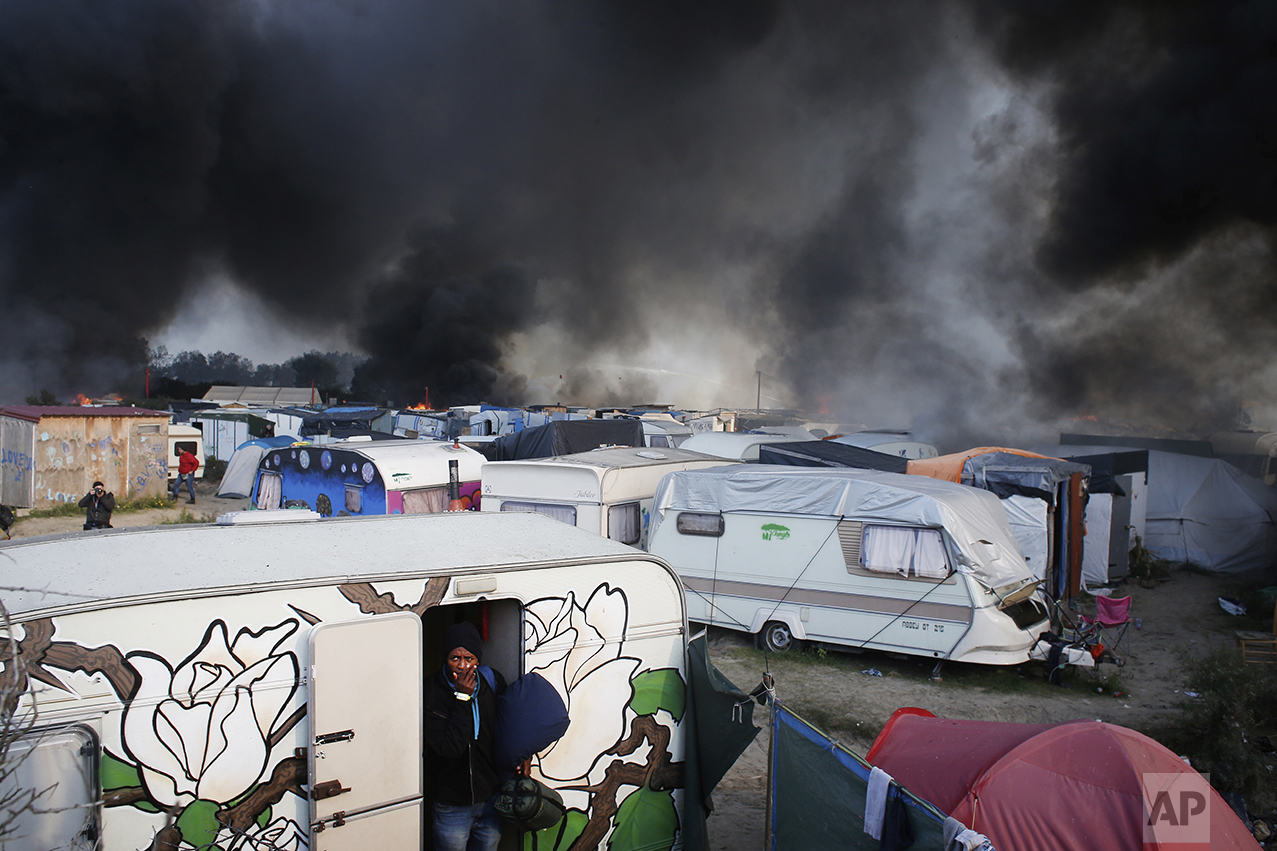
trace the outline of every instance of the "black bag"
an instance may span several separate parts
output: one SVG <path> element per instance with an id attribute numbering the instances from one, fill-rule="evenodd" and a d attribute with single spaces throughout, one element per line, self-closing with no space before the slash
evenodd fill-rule
<path id="1" fill-rule="evenodd" d="M 567 814 L 561 795 L 555 790 L 532 778 L 516 777 L 503 785 L 495 800 L 495 808 L 502 817 L 521 830 L 528 831 L 543 830 L 556 824 Z"/>

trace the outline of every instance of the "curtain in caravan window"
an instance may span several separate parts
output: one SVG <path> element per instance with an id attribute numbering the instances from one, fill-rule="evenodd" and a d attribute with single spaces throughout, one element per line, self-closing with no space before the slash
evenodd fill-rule
<path id="1" fill-rule="evenodd" d="M 916 535 L 913 569 L 914 575 L 924 578 L 937 579 L 945 579 L 949 573 L 946 553 L 940 532 L 932 529 L 918 529 Z"/>
<path id="2" fill-rule="evenodd" d="M 507 501 L 502 503 L 500 511 L 505 512 L 531 512 L 543 514 L 561 522 L 576 526 L 576 511 L 575 506 L 527 502 Z"/>
<path id="3" fill-rule="evenodd" d="M 641 526 L 639 503 L 627 503 L 608 507 L 608 538 L 629 545 L 637 544 L 640 538 Z"/>
<path id="4" fill-rule="evenodd" d="M 894 573 L 907 577 L 913 558 L 915 537 L 913 529 L 881 526 L 865 526 L 863 531 L 862 548 L 862 557 L 866 568 L 874 572 Z"/>
<path id="5" fill-rule="evenodd" d="M 277 509 L 281 507 L 282 489 L 282 476 L 274 473 L 262 473 L 259 481 L 256 508 L 261 509 Z"/>
<path id="6" fill-rule="evenodd" d="M 448 488 L 444 487 L 417 489 L 402 492 L 404 514 L 421 514 L 442 513 L 446 511 L 449 505 Z"/>
<path id="7" fill-rule="evenodd" d="M 866 525 L 863 531 L 862 549 L 864 566 L 871 571 L 934 579 L 944 579 L 949 575 L 947 557 L 939 530 Z"/>

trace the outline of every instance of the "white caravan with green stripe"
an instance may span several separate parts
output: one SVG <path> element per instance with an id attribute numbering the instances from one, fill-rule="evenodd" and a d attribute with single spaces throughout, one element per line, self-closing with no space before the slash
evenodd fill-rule
<path id="1" fill-rule="evenodd" d="M 764 647 L 781 652 L 800 640 L 850 648 L 872 648 L 943 660 L 1010 665 L 1025 661 L 1039 634 L 1049 629 L 1047 609 L 996 496 L 988 492 L 930 478 L 860 470 L 742 466 L 672 473 L 662 481 L 653 498 L 649 551 L 670 563 L 685 581 L 690 620 L 756 634 Z"/>

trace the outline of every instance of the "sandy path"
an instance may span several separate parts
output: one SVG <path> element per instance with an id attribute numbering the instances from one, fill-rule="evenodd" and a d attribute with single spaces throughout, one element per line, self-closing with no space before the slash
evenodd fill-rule
<path id="1" fill-rule="evenodd" d="M 210 522 L 225 512 L 247 509 L 248 499 L 231 500 L 216 498 L 216 483 L 209 483 L 199 480 L 196 484 L 196 505 L 188 505 L 186 490 L 182 490 L 182 498 L 171 507 L 132 512 L 115 512 L 112 516 L 112 527 L 120 528 L 155 525 L 177 522 L 184 512 L 202 522 Z M 10 531 L 12 538 L 16 539 L 78 531 L 83 531 L 83 512 L 67 517 L 27 517 L 27 510 L 18 510 L 19 519 Z"/>

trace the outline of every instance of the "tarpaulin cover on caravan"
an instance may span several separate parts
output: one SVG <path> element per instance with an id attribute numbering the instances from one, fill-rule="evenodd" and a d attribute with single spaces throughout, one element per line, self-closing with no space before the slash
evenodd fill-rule
<path id="1" fill-rule="evenodd" d="M 1211 849 L 1258 849 L 1258 845 L 1229 806 L 1194 769 L 1161 744 L 1133 730 L 1096 721 L 1080 721 L 1056 725 L 941 719 L 922 709 L 899 709 L 882 729 L 866 757 L 907 789 L 991 840 L 997 851 L 1037 851 L 1045 847 L 1114 851 L 1135 851 L 1188 845 L 1163 845 L 1165 834 L 1145 845 L 1142 831 L 1147 821 L 1145 777 L 1151 790 L 1173 791 L 1176 804 L 1180 790 L 1189 789 L 1209 794 L 1209 844 Z M 1153 827 L 1179 827 L 1159 818 Z"/>
<path id="2" fill-rule="evenodd" d="M 644 447 L 642 423 L 636 419 L 609 419 L 605 420 L 573 420 L 553 421 L 544 425 L 501 436 L 480 448 L 489 461 L 520 460 L 565 455 L 588 451 L 604 446 Z"/>
<path id="3" fill-rule="evenodd" d="M 908 473 L 957 482 L 992 491 L 1000 497 L 1015 495 L 1035 497 L 1054 505 L 1057 486 L 1076 473 L 1090 474 L 1087 465 L 1044 456 L 1018 449 L 983 447 L 937 458 L 912 460 L 908 462 Z"/>
<path id="4" fill-rule="evenodd" d="M 876 470 L 902 474 L 907 472 L 907 460 L 902 457 L 874 451 L 869 449 L 828 440 L 817 440 L 766 445 L 759 447 L 759 463 L 814 467 L 837 467 Z"/>
<path id="5" fill-rule="evenodd" d="M 738 511 L 854 518 L 868 522 L 947 529 L 957 547 L 957 569 L 993 589 L 1033 579 L 1007 523 L 1007 516 L 997 498 L 989 492 L 928 478 L 865 470 L 782 467 L 770 465 L 736 465 L 671 473 L 662 480 L 653 497 L 651 536 L 655 536 L 657 526 L 679 511 L 716 513 Z"/>
<path id="6" fill-rule="evenodd" d="M 1174 561 L 1185 561 L 1216 571 L 1235 572 L 1268 567 L 1277 553 L 1277 493 L 1223 461 L 1158 451 L 1149 451 L 1149 491 L 1144 545 L 1158 558 Z"/>

